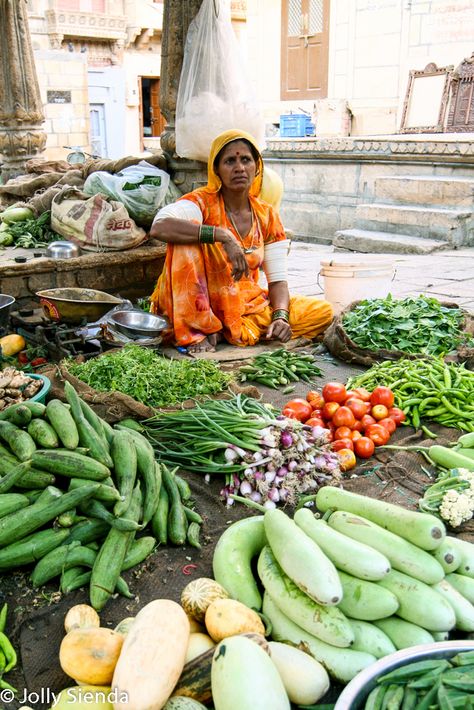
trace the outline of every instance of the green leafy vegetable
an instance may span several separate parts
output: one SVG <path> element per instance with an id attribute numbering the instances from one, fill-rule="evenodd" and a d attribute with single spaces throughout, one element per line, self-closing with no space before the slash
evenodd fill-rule
<path id="1" fill-rule="evenodd" d="M 26 219 L 21 221 L 13 222 L 8 225 L 8 231 L 2 233 L 12 236 L 12 241 L 15 247 L 30 248 L 39 248 L 47 246 L 51 242 L 62 238 L 50 228 L 50 219 L 51 213 L 48 211 L 42 214 L 36 219 Z M 9 245 L 3 242 L 4 246 Z"/>
<path id="2" fill-rule="evenodd" d="M 98 391 L 119 391 L 151 407 L 161 407 L 172 406 L 196 396 L 215 394 L 224 390 L 233 378 L 231 374 L 223 372 L 217 363 L 211 360 L 170 360 L 158 354 L 151 349 L 132 344 L 127 344 L 117 352 L 94 358 L 80 364 L 70 359 L 64 362 L 70 373 Z"/>
<path id="3" fill-rule="evenodd" d="M 474 344 L 473 339 L 463 331 L 463 314 L 461 309 L 444 306 L 436 299 L 422 295 L 415 298 L 395 299 L 390 295 L 383 299 L 365 299 L 343 316 L 342 324 L 347 334 L 359 347 L 374 350 L 384 349 L 401 351 L 412 354 L 427 354 L 436 355 L 449 353 L 464 343 Z"/>

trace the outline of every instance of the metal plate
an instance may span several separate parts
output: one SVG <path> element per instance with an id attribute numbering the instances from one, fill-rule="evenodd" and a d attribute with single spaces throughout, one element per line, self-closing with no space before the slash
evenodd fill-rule
<path id="1" fill-rule="evenodd" d="M 139 309 L 129 310 L 117 311 L 110 315 L 109 320 L 112 326 L 122 333 L 132 338 L 142 337 L 151 338 L 158 336 L 165 329 L 169 326 L 167 319 L 162 316 L 147 313 Z"/>

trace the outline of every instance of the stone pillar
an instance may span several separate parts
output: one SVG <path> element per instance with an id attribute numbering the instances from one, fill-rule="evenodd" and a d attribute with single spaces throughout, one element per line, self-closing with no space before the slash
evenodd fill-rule
<path id="1" fill-rule="evenodd" d="M 28 25 L 27 0 L 0 0 L 0 142 L 1 174 L 4 181 L 24 173 L 25 163 L 30 159 L 36 157 L 45 149 L 46 135 L 42 127 L 44 117 Z"/>
<path id="2" fill-rule="evenodd" d="M 189 25 L 199 10 L 203 0 L 165 0 L 164 4 L 161 59 L 160 96 L 160 109 L 167 122 L 164 131 L 161 136 L 161 145 L 166 157 L 169 171 L 174 182 L 183 193 L 193 189 L 206 180 L 207 168 L 202 162 L 179 158 L 175 152 L 176 145 L 175 136 L 175 115 L 178 89 L 183 59 L 185 42 Z"/>

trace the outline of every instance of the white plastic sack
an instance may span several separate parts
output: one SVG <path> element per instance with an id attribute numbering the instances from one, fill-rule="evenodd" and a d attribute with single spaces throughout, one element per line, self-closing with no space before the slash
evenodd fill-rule
<path id="1" fill-rule="evenodd" d="M 263 149 L 265 131 L 264 120 L 245 71 L 239 45 L 231 24 L 230 0 L 204 0 L 198 13 L 189 26 L 184 51 L 183 63 L 177 96 L 176 117 L 176 151 L 179 156 L 207 162 L 211 144 L 215 137 L 224 131 L 234 128 L 245 130 L 255 138 L 259 146 Z"/>
<path id="2" fill-rule="evenodd" d="M 166 197 L 170 180 L 169 174 L 144 161 L 140 161 L 137 165 L 130 166 L 115 174 L 111 174 L 104 171 L 97 171 L 90 174 L 87 178 L 84 185 L 84 193 L 91 195 L 102 193 L 124 204 L 130 216 L 142 227 L 149 228 L 159 207 L 163 204 Z M 154 178 L 157 184 L 146 184 L 146 178 Z M 133 184 L 137 187 L 130 189 Z"/>

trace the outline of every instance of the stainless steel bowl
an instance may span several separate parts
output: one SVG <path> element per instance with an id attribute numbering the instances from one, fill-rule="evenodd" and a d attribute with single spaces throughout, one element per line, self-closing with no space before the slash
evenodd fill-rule
<path id="1" fill-rule="evenodd" d="M 162 331 L 167 328 L 169 324 L 166 318 L 162 316 L 150 314 L 138 309 L 117 311 L 110 315 L 109 320 L 112 326 L 125 335 L 133 339 L 146 338 L 155 338 L 161 335 Z"/>
<path id="2" fill-rule="evenodd" d="M 333 710 L 363 710 L 368 694 L 377 684 L 377 678 L 399 667 L 411 662 L 442 658 L 450 658 L 460 652 L 474 650 L 474 640 L 453 640 L 419 645 L 404 649 L 388 655 L 375 662 L 356 675 L 345 688 L 339 697 Z"/>
<path id="3" fill-rule="evenodd" d="M 49 244 L 46 250 L 46 255 L 51 258 L 60 259 L 66 259 L 73 258 L 77 257 L 81 255 L 81 251 L 78 245 L 72 242 L 68 241 L 54 241 Z"/>

